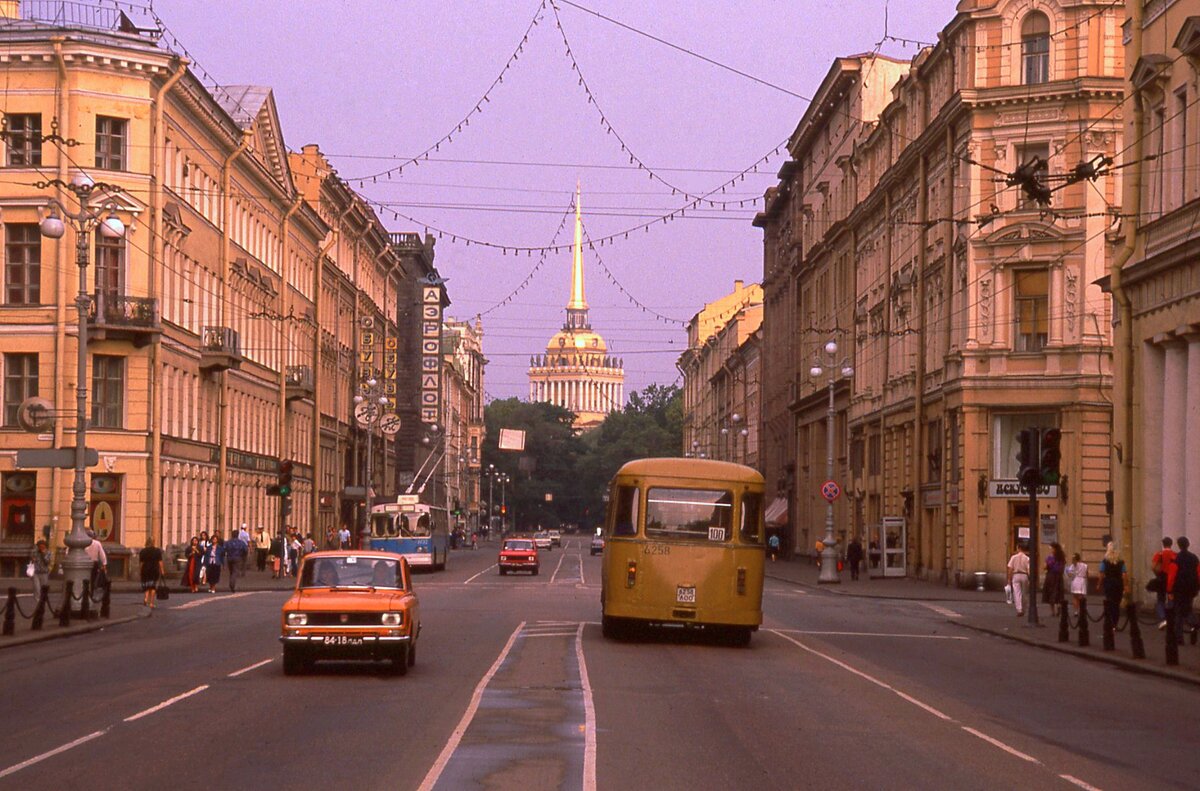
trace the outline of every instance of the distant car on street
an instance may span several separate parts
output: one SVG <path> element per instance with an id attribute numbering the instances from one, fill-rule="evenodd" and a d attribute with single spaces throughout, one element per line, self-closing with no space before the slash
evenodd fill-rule
<path id="1" fill-rule="evenodd" d="M 539 531 L 533 534 L 533 540 L 539 550 L 552 551 L 553 545 L 553 541 L 548 531 Z"/>
<path id="2" fill-rule="evenodd" d="M 410 571 L 406 559 L 399 554 L 379 551 L 327 551 L 312 553 L 303 559 L 295 590 L 282 608 L 280 640 L 283 648 L 283 671 L 290 676 L 309 669 L 315 661 L 322 659 L 354 659 L 391 661 L 394 671 L 402 676 L 415 662 L 417 641 L 421 628 L 418 599 L 412 589 Z"/>
<path id="3" fill-rule="evenodd" d="M 538 575 L 540 566 L 539 561 L 538 548 L 533 539 L 527 538 L 511 538 L 505 540 L 501 548 L 498 559 L 499 574 L 503 576 L 510 571 L 530 571 L 532 575 Z"/>
<path id="4" fill-rule="evenodd" d="M 591 539 L 590 550 L 590 555 L 603 554 L 605 544 L 603 536 L 596 535 Z"/>
<path id="5" fill-rule="evenodd" d="M 551 540 L 552 546 L 562 547 L 562 535 L 560 531 L 552 529 L 546 531 Z"/>

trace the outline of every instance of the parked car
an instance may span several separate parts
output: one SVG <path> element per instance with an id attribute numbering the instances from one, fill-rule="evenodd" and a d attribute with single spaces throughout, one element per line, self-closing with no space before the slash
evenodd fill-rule
<path id="1" fill-rule="evenodd" d="M 538 550 L 552 551 L 553 546 L 553 542 L 551 537 L 547 531 L 539 531 L 533 534 L 533 540 Z"/>
<path id="2" fill-rule="evenodd" d="M 604 539 L 602 536 L 597 535 L 592 538 L 590 546 L 590 555 L 595 555 L 603 553 L 605 544 Z"/>
<path id="3" fill-rule="evenodd" d="M 546 531 L 550 538 L 552 546 L 562 547 L 562 535 L 560 531 L 552 529 Z"/>
<path id="4" fill-rule="evenodd" d="M 509 538 L 503 542 L 498 559 L 499 575 L 505 575 L 510 571 L 530 571 L 534 576 L 538 575 L 540 566 L 538 548 L 533 539 L 527 538 Z"/>
<path id="5" fill-rule="evenodd" d="M 325 551 L 309 554 L 303 558 L 294 593 L 282 607 L 280 640 L 283 646 L 283 673 L 291 675 L 310 669 L 314 662 L 323 659 L 354 659 L 390 661 L 395 672 L 402 675 L 415 663 L 417 642 L 421 628 L 418 598 L 412 589 L 410 572 L 406 558 L 394 553 L 377 551 Z"/>

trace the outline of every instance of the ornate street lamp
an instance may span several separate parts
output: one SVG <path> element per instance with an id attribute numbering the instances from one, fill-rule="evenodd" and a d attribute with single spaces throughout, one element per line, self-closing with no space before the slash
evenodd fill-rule
<path id="1" fill-rule="evenodd" d="M 832 339 L 823 346 L 827 364 L 823 367 L 819 359 L 810 369 L 810 374 L 815 380 L 828 372 L 828 403 L 826 415 L 826 437 L 827 451 L 826 468 L 828 481 L 834 480 L 834 453 L 835 387 L 840 378 L 849 378 L 853 376 L 854 370 L 845 358 L 837 366 L 838 343 Z M 840 583 L 840 577 L 837 571 L 837 557 L 836 540 L 834 534 L 834 515 L 833 502 L 830 498 L 827 503 L 824 537 L 820 565 L 819 583 Z"/>

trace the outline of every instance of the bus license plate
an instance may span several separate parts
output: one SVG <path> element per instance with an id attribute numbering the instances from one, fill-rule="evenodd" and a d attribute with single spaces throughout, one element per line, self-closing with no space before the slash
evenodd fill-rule
<path id="1" fill-rule="evenodd" d="M 696 600 L 696 590 L 694 586 L 677 586 L 677 603 L 695 604 Z"/>
<path id="2" fill-rule="evenodd" d="M 323 645 L 346 646 L 359 646 L 363 645 L 364 641 L 363 637 L 359 636 L 333 635 L 323 637 Z"/>

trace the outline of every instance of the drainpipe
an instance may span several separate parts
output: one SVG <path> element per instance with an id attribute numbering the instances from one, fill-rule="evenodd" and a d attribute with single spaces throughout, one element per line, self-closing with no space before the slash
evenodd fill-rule
<path id="1" fill-rule="evenodd" d="M 947 164 L 947 174 L 946 205 L 944 229 L 942 288 L 944 297 L 943 326 L 942 393 L 942 436 L 939 440 L 941 451 L 941 489 L 943 540 L 949 547 L 950 563 L 946 570 L 947 578 L 952 585 L 958 582 L 950 576 L 962 570 L 957 567 L 959 557 L 958 532 L 954 527 L 948 495 L 955 471 L 950 466 L 955 453 L 946 453 L 945 432 L 950 410 L 947 403 L 948 369 L 952 339 L 952 327 L 954 312 L 953 266 L 955 225 L 952 219 L 954 212 L 953 198 L 954 194 L 955 160 L 953 156 L 954 142 L 954 128 L 948 124 L 945 131 L 944 157 Z M 957 431 L 951 442 L 957 444 Z M 960 504 L 964 494 L 960 491 Z"/>
<path id="2" fill-rule="evenodd" d="M 1138 93 L 1133 104 L 1133 126 L 1127 161 L 1133 163 L 1123 183 L 1123 207 L 1128 226 L 1125 230 L 1124 244 L 1113 258 L 1110 267 L 1110 286 L 1117 312 L 1113 349 L 1117 387 L 1116 401 L 1121 407 L 1121 419 L 1114 422 L 1114 442 L 1119 468 L 1116 504 L 1121 546 L 1129 564 L 1132 590 L 1136 590 L 1133 536 L 1134 406 L 1134 346 L 1131 300 L 1123 284 L 1123 268 L 1136 253 L 1138 224 L 1140 219 L 1143 169 L 1143 137 L 1145 122 L 1144 98 Z M 1131 42 L 1125 57 L 1135 62 L 1141 56 L 1143 3 L 1129 3 Z"/>
<path id="3" fill-rule="evenodd" d="M 879 454 L 879 466 L 880 520 L 878 540 L 881 553 L 886 547 L 886 541 L 882 529 L 882 518 L 887 511 L 888 478 L 887 447 L 887 403 L 888 381 L 890 374 L 890 357 L 892 318 L 892 303 L 893 229 L 892 216 L 893 208 L 891 187 L 885 193 L 885 262 L 886 268 L 883 333 L 884 348 L 882 377 L 880 391 L 879 426 L 880 443 Z M 881 554 L 881 563 L 885 555 Z"/>
<path id="4" fill-rule="evenodd" d="M 67 258 L 68 245 L 56 243 L 56 290 L 58 294 L 55 307 L 54 371 L 69 370 L 64 367 L 67 321 L 66 310 L 71 301 L 70 295 L 64 290 L 71 280 L 63 275 L 69 271 L 70 263 Z M 66 65 L 62 52 L 63 36 L 51 37 L 58 74 L 57 82 L 58 104 L 56 111 L 60 132 L 70 138 L 70 127 L 68 116 L 70 88 L 68 83 Z M 62 487 L 64 470 L 52 467 L 49 507 L 50 523 L 52 527 L 51 546 L 58 521 L 58 496 Z M 66 376 L 58 376 L 55 381 L 54 404 L 68 403 Z M 68 162 L 67 156 L 60 150 L 57 157 L 57 179 L 64 183 L 69 181 Z M 54 426 L 54 447 L 63 448 L 64 430 L 62 420 L 56 420 Z M 62 185 L 56 187 L 56 196 L 61 204 L 68 205 Z"/>
<path id="5" fill-rule="evenodd" d="M 174 69 L 156 93 L 153 100 L 152 125 L 152 140 L 149 169 L 152 181 L 150 192 L 150 264 L 148 270 L 148 294 L 153 298 L 158 292 L 157 275 L 164 259 L 165 242 L 162 231 L 162 211 L 165 176 L 165 158 L 161 155 L 165 148 L 164 103 L 167 95 L 186 72 L 188 60 L 176 57 L 174 61 Z M 162 476 L 162 402 L 164 395 L 160 387 L 161 336 L 151 345 L 150 354 L 151 452 L 148 488 L 150 517 L 147 534 L 154 537 L 159 547 L 165 546 L 166 537 L 163 533 L 161 474 Z"/>
<path id="6" fill-rule="evenodd" d="M 915 453 L 915 461 L 912 472 L 912 513 L 919 526 L 918 564 L 923 565 L 927 573 L 934 570 L 931 531 L 923 524 L 920 498 L 924 464 L 926 460 L 924 389 L 927 363 L 926 356 L 925 274 L 928 238 L 928 197 L 927 192 L 928 164 L 926 156 L 922 155 L 919 164 L 919 176 L 917 214 L 919 241 L 915 277 L 915 303 L 917 350 L 915 364 L 914 405 L 914 429 L 913 446 Z"/>
<path id="7" fill-rule="evenodd" d="M 220 259 L 221 284 L 220 307 L 221 326 L 226 327 L 226 307 L 229 297 L 229 265 L 230 219 L 232 197 L 230 192 L 231 170 L 234 163 L 248 148 L 252 134 L 248 129 L 243 131 L 238 146 L 227 156 L 222 165 L 220 187 L 222 198 Z M 215 517 L 212 531 L 221 531 L 225 523 L 228 437 L 227 416 L 227 387 L 228 371 L 221 371 L 219 375 L 218 426 L 218 468 Z"/>
<path id="8" fill-rule="evenodd" d="M 279 406 L 277 425 L 277 459 L 289 458 L 297 462 L 296 455 L 287 435 L 288 413 L 288 402 L 286 397 L 288 357 L 286 352 L 289 333 L 285 330 L 285 311 L 287 299 L 287 281 L 285 275 L 287 271 L 290 251 L 290 228 L 292 216 L 301 204 L 301 198 L 296 195 L 280 221 L 281 247 L 281 257 L 279 262 L 280 276 L 280 286 L 277 301 L 276 313 L 280 317 L 277 322 L 280 373 L 278 394 Z M 309 533 L 318 534 L 315 523 L 310 523 Z"/>

